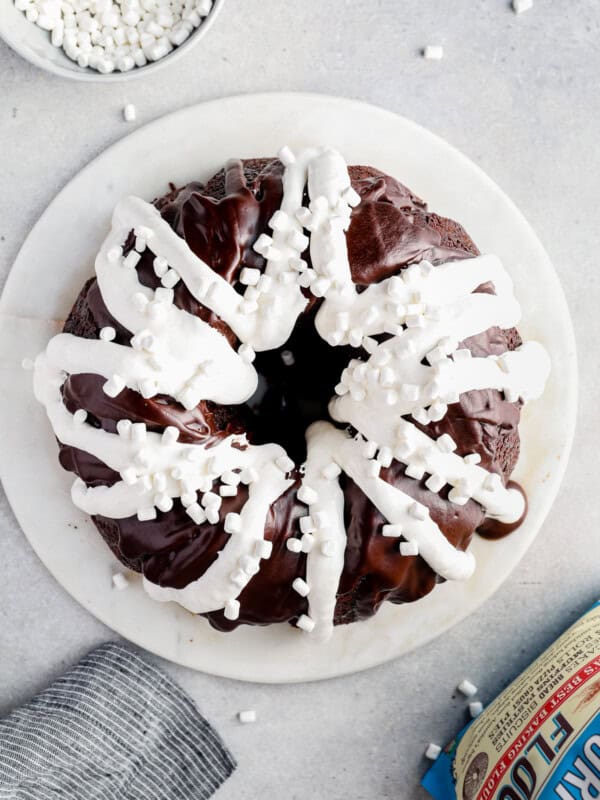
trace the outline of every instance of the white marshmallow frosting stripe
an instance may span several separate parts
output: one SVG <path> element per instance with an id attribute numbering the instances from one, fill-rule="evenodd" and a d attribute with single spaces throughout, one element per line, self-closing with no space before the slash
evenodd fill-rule
<path id="1" fill-rule="evenodd" d="M 481 256 L 433 267 L 425 261 L 358 293 L 352 281 L 345 240 L 352 208 L 360 202 L 340 153 L 315 146 L 296 155 L 286 147 L 279 154 L 284 166 L 282 204 L 269 223 L 273 235 L 262 234 L 253 247 L 267 259 L 264 272 L 242 270 L 243 295 L 192 253 L 153 206 L 133 196 L 123 199 L 114 210 L 112 228 L 96 259 L 96 273 L 102 297 L 111 315 L 132 333 L 131 348 L 114 342 L 115 330 L 104 328 L 97 341 L 59 333 L 36 360 L 33 386 L 59 441 L 93 454 L 122 477 L 114 486 L 89 488 L 78 478 L 72 486 L 73 502 L 87 512 L 117 519 L 136 515 L 146 522 L 180 501 L 195 524 L 219 522 L 222 497 L 236 493 L 239 481 L 247 483 L 249 497 L 239 514 L 228 514 L 223 523 L 230 537 L 218 558 L 203 575 L 180 590 L 156 585 L 144 578 L 145 589 L 158 601 L 175 601 L 196 614 L 222 609 L 229 620 L 240 614 L 239 595 L 271 552 L 271 543 L 263 540 L 268 509 L 293 482 L 287 477 L 294 464 L 279 445 L 250 446 L 244 436 L 231 436 L 212 448 L 179 443 L 177 429 L 167 427 L 162 434 L 147 431 L 145 424 L 120 421 L 114 434 L 87 425 L 84 410 L 71 415 L 63 404 L 60 388 L 69 373 L 94 372 L 105 377 L 104 392 L 114 397 L 127 388 L 148 397 L 164 392 L 191 409 L 202 400 L 239 405 L 250 398 L 258 385 L 253 353 L 284 346 L 307 303 L 302 287 L 324 298 L 316 318 L 317 332 L 332 346 L 349 344 L 367 351 L 367 360 L 352 359 L 341 376 L 329 408 L 333 419 L 356 428 L 355 438 L 324 420 L 307 429 L 307 458 L 298 498 L 308 508 L 300 523 L 301 538 L 289 548 L 308 553 L 306 576 L 295 580 L 292 589 L 308 599 L 309 611 L 297 625 L 325 640 L 331 635 L 338 588 L 345 555 L 344 498 L 338 479 L 342 470 L 359 486 L 388 521 L 381 533 L 405 540 L 405 552 L 418 553 L 442 578 L 466 580 L 474 569 L 473 555 L 455 550 L 431 518 L 427 508 L 381 478 L 379 472 L 394 459 L 406 464 L 406 474 L 419 480 L 428 473 L 427 488 L 436 492 L 449 483 L 451 502 L 461 505 L 474 498 L 492 518 L 515 522 L 523 512 L 523 498 L 479 465 L 479 455 L 457 456 L 455 444 L 447 434 L 435 441 L 406 418 L 424 423 L 441 419 L 463 391 L 497 388 L 510 401 L 540 396 L 550 367 L 544 348 L 533 341 L 498 357 L 476 358 L 458 343 L 495 325 L 506 328 L 517 324 L 521 313 L 508 275 L 496 256 Z M 241 342 L 237 353 L 214 327 L 175 306 L 173 289 L 181 279 L 194 297 L 226 322 Z M 154 291 L 140 284 L 135 267 L 147 246 L 154 254 L 154 268 L 163 286 Z M 123 245 L 132 229 L 135 234 L 136 248 L 124 256 Z M 495 286 L 495 295 L 473 291 L 488 280 Z M 301 257 L 309 245 L 312 268 Z M 301 204 L 307 187 L 309 206 Z M 388 334 L 383 344 L 373 337 Z"/>

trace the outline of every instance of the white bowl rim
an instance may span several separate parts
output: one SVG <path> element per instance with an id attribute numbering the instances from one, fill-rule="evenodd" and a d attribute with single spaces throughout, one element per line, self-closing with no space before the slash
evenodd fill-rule
<path id="1" fill-rule="evenodd" d="M 13 35 L 8 15 L 0 14 L 0 38 L 4 40 L 9 47 L 25 60 L 46 72 L 65 78 L 78 81 L 99 83 L 108 81 L 121 82 L 132 80 L 155 73 L 166 66 L 172 64 L 192 49 L 210 29 L 221 10 L 225 0 L 213 0 L 212 8 L 201 24 L 190 35 L 184 42 L 158 61 L 148 62 L 144 67 L 137 67 L 129 71 L 103 74 L 89 68 L 83 68 L 64 55 L 64 60 L 73 66 L 62 66 L 41 55 L 34 49 L 24 44 L 20 38 Z M 49 35 L 49 33 L 30 22 L 34 36 Z M 10 4 L 11 9 L 22 15 L 13 5 L 13 0 L 1 0 Z M 61 52 L 59 47 L 54 49 Z"/>

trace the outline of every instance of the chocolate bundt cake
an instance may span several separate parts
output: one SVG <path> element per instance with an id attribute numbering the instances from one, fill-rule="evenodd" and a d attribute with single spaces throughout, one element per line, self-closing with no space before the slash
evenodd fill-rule
<path id="1" fill-rule="evenodd" d="M 429 211 L 425 203 L 395 179 L 371 167 L 349 166 L 333 149 L 316 147 L 295 154 L 286 146 L 276 159 L 232 160 L 206 184 L 190 182 L 150 204 L 131 196 L 116 205 L 110 232 L 96 260 L 96 275 L 85 284 L 63 328 L 35 362 L 35 395 L 44 404 L 58 440 L 62 467 L 76 474 L 72 500 L 91 516 L 104 540 L 124 565 L 143 574 L 144 588 L 157 600 L 174 600 L 225 632 L 241 624 L 291 623 L 326 638 L 335 626 L 372 616 L 384 600 L 399 604 L 418 600 L 443 579 L 468 579 L 475 566 L 468 547 L 474 532 L 493 537 L 512 531 L 525 515 L 525 495 L 508 481 L 519 454 L 518 420 L 523 401 L 540 395 L 550 366 L 544 349 L 534 342 L 523 344 L 515 328 L 521 314 L 508 276 L 497 257 L 482 254 L 460 224 Z"/>

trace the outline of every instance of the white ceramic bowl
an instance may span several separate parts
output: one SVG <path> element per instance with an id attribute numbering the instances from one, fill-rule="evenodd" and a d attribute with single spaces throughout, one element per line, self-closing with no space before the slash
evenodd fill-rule
<path id="1" fill-rule="evenodd" d="M 143 67 L 137 67 L 127 72 L 115 72 L 108 74 L 102 74 L 90 68 L 83 68 L 67 57 L 63 50 L 52 45 L 49 33 L 28 20 L 24 14 L 15 7 L 12 0 L 0 0 L 2 7 L 0 11 L 0 37 L 21 56 L 36 66 L 50 73 L 75 80 L 96 82 L 117 81 L 125 81 L 148 75 L 172 63 L 193 48 L 210 29 L 223 5 L 224 0 L 214 0 L 211 11 L 201 24 L 188 38 L 183 44 L 175 48 L 165 57 L 155 62 L 150 62 Z"/>

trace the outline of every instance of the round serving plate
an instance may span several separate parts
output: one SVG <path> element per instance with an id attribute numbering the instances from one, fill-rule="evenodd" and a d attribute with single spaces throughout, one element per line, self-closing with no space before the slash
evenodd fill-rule
<path id="1" fill-rule="evenodd" d="M 129 640 L 168 659 L 202 671 L 238 679 L 265 682 L 294 682 L 321 679 L 354 672 L 388 661 L 435 638 L 479 607 L 508 577 L 538 533 L 556 495 L 565 468 L 573 434 L 576 409 L 576 358 L 572 327 L 562 288 L 543 248 L 527 221 L 495 183 L 456 149 L 418 125 L 382 109 L 349 100 L 306 94 L 263 94 L 222 99 L 187 108 L 141 128 L 108 149 L 84 169 L 52 201 L 25 241 L 8 279 L 0 305 L 0 378 L 4 389 L 0 397 L 0 470 L 7 495 L 31 546 L 62 586 L 97 618 Z M 445 583 L 418 603 L 404 606 L 385 605 L 370 621 L 338 627 L 328 645 L 318 645 L 299 630 L 286 625 L 257 628 L 243 627 L 231 634 L 218 634 L 203 620 L 170 603 L 157 604 L 146 595 L 136 575 L 124 592 L 113 589 L 110 576 L 118 566 L 88 517 L 72 505 L 69 492 L 73 477 L 58 467 L 56 443 L 43 409 L 32 396 L 31 375 L 20 367 L 23 358 L 37 355 L 63 320 L 85 280 L 92 275 L 94 256 L 108 229 L 113 207 L 121 196 L 133 193 L 149 200 L 165 192 L 168 184 L 208 178 L 231 157 L 273 156 L 285 143 L 296 149 L 310 143 L 325 143 L 337 147 L 351 164 L 371 164 L 400 179 L 429 202 L 431 209 L 460 221 L 482 250 L 500 255 L 511 274 L 524 312 L 520 328 L 525 338 L 541 341 L 560 368 L 552 372 L 543 397 L 525 408 L 521 427 L 522 453 L 514 476 L 528 492 L 529 514 L 521 528 L 506 539 L 491 543 L 476 536 L 471 547 L 478 563 L 474 576 L 466 583 Z"/>

